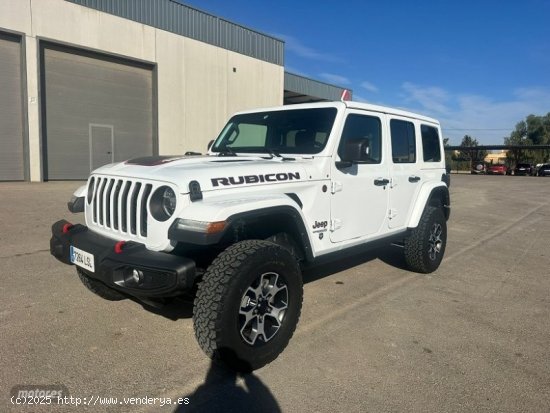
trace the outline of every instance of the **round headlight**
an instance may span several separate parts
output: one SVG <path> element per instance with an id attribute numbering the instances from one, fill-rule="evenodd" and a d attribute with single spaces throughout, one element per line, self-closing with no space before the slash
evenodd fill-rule
<path id="1" fill-rule="evenodd" d="M 90 204 L 92 202 L 94 190 L 95 180 L 93 177 L 89 180 L 88 186 L 87 197 L 88 204 Z"/>
<path id="2" fill-rule="evenodd" d="M 165 221 L 169 219 L 174 213 L 176 208 L 177 202 L 176 194 L 170 187 L 166 186 L 162 186 L 155 190 L 151 198 L 150 205 L 150 210 L 152 215 L 156 220 L 161 221 Z"/>
<path id="3" fill-rule="evenodd" d="M 171 216 L 172 216 L 175 210 L 176 206 L 176 196 L 173 190 L 169 187 L 165 187 L 164 191 L 162 195 L 162 206 L 164 213 L 170 217 Z"/>

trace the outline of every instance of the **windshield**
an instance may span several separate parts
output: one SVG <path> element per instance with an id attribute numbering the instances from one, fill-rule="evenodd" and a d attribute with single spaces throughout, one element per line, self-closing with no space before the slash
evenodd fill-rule
<path id="1" fill-rule="evenodd" d="M 303 154 L 316 154 L 322 151 L 328 140 L 337 112 L 337 108 L 315 108 L 311 109 L 303 109 L 272 111 L 238 115 L 233 117 L 224 128 L 212 147 L 213 152 L 229 151 L 233 153 L 238 152 L 255 152 Z"/>

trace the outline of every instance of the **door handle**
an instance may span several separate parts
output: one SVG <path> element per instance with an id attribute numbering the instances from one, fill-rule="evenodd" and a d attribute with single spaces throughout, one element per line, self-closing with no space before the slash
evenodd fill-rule
<path id="1" fill-rule="evenodd" d="M 374 185 L 379 186 L 385 186 L 389 184 L 389 179 L 383 178 L 378 178 L 374 180 Z"/>
<path id="2" fill-rule="evenodd" d="M 419 181 L 422 179 L 418 176 L 412 175 L 413 176 L 409 176 L 408 180 L 410 181 L 408 182 L 414 183 Z"/>

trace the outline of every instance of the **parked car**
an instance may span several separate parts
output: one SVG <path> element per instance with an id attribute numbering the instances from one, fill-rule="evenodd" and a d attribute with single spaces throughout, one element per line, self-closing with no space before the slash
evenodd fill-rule
<path id="1" fill-rule="evenodd" d="M 550 176 L 550 164 L 544 164 L 540 166 L 540 167 L 537 174 L 539 176 Z"/>
<path id="2" fill-rule="evenodd" d="M 485 174 L 486 172 L 486 167 L 484 162 L 482 161 L 473 161 L 472 164 L 471 174 Z"/>
<path id="3" fill-rule="evenodd" d="M 518 163 L 514 169 L 514 175 L 526 175 L 533 176 L 535 173 L 535 169 L 534 165 L 527 163 Z"/>
<path id="4" fill-rule="evenodd" d="M 487 170 L 487 174 L 494 175 L 506 175 L 508 169 L 506 165 L 502 164 L 497 164 L 493 165 L 490 165 L 488 169 Z"/>

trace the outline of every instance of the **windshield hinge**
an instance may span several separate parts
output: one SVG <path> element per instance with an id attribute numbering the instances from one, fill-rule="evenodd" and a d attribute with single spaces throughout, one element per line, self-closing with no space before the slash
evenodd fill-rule
<path id="1" fill-rule="evenodd" d="M 330 222 L 330 229 L 332 232 L 337 230 L 341 228 L 342 226 L 342 221 L 339 219 L 332 219 Z"/>
<path id="2" fill-rule="evenodd" d="M 340 182 L 336 181 L 332 181 L 331 186 L 331 193 L 334 194 L 334 193 L 342 191 L 343 187 L 343 184 Z"/>

